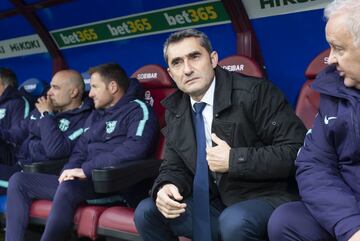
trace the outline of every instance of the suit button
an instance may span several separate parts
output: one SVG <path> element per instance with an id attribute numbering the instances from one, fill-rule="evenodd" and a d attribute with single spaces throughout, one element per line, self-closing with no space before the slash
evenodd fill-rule
<path id="1" fill-rule="evenodd" d="M 215 184 L 218 182 L 215 180 L 212 182 Z"/>

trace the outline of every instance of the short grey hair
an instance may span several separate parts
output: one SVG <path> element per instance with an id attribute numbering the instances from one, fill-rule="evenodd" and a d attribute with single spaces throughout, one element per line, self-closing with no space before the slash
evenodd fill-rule
<path id="1" fill-rule="evenodd" d="M 198 30 L 194 29 L 188 29 L 180 31 L 171 34 L 167 39 L 164 44 L 163 52 L 164 58 L 166 63 L 168 63 L 168 58 L 167 53 L 168 47 L 170 44 L 179 42 L 186 38 L 192 38 L 190 37 L 198 38 L 200 41 L 200 45 L 206 49 L 209 54 L 213 51 L 211 43 L 207 35 L 204 33 Z"/>
<path id="2" fill-rule="evenodd" d="M 334 0 L 325 8 L 324 13 L 326 20 L 329 20 L 332 16 L 340 14 L 345 14 L 348 27 L 348 28 L 352 35 L 355 43 L 358 46 L 360 46 L 360 1 L 358 0 Z"/>

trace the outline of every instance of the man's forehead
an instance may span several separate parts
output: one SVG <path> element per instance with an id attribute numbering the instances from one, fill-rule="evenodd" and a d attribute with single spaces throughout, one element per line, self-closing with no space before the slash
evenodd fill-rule
<path id="1" fill-rule="evenodd" d="M 68 75 L 55 75 L 52 80 L 50 84 L 53 86 L 67 86 L 72 84 Z"/>
<path id="2" fill-rule="evenodd" d="M 68 81 L 64 78 L 59 77 L 61 76 L 56 76 L 52 79 L 51 84 L 52 85 L 60 86 L 66 84 L 64 83 Z"/>
<path id="3" fill-rule="evenodd" d="M 167 54 L 169 59 L 169 60 L 177 58 L 183 58 L 190 55 L 194 53 L 206 51 L 205 48 L 200 45 L 196 40 L 193 42 L 184 42 L 188 39 L 186 39 L 180 42 L 174 43 L 168 46 Z"/>
<path id="4" fill-rule="evenodd" d="M 90 84 L 99 84 L 104 83 L 105 85 L 105 83 L 102 76 L 98 73 L 93 73 L 90 78 Z"/>

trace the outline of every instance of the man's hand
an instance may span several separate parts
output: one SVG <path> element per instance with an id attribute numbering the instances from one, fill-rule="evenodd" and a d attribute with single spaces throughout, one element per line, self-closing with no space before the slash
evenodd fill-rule
<path id="1" fill-rule="evenodd" d="M 182 200 L 183 198 L 180 194 L 177 187 L 173 184 L 165 184 L 158 192 L 157 194 L 156 205 L 159 211 L 167 218 L 173 219 L 174 218 L 179 217 L 181 213 L 185 212 L 186 205 L 187 204 L 178 202 Z"/>
<path id="2" fill-rule="evenodd" d="M 357 231 L 357 232 L 353 234 L 353 236 L 347 241 L 360 241 L 360 230 Z"/>
<path id="3" fill-rule="evenodd" d="M 42 113 L 46 111 L 51 112 L 53 112 L 54 108 L 52 103 L 50 99 L 51 98 L 41 97 L 37 99 L 37 103 L 35 103 L 35 105 L 37 109 L 40 113 Z"/>
<path id="4" fill-rule="evenodd" d="M 228 172 L 229 168 L 229 159 L 230 151 L 231 147 L 224 141 L 222 140 L 213 133 L 211 136 L 212 137 L 212 141 L 218 145 L 213 147 L 208 147 L 206 150 L 207 154 L 207 158 L 206 156 L 208 163 L 210 171 L 222 173 Z"/>
<path id="5" fill-rule="evenodd" d="M 80 179 L 86 179 L 85 172 L 84 174 L 83 169 L 79 168 L 76 168 L 72 169 L 68 169 L 63 171 L 58 179 L 59 183 L 63 183 L 61 182 L 69 180 L 74 180 L 75 178 Z"/>

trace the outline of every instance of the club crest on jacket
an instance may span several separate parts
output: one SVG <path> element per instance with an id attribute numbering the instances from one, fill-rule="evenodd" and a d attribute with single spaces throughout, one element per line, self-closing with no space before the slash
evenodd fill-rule
<path id="1" fill-rule="evenodd" d="M 117 122 L 118 121 L 109 121 L 107 122 L 106 123 L 106 133 L 111 134 L 115 129 Z"/>
<path id="2" fill-rule="evenodd" d="M 59 122 L 59 129 L 63 132 L 64 132 L 69 128 L 70 122 L 69 120 L 65 119 L 61 119 Z"/>

